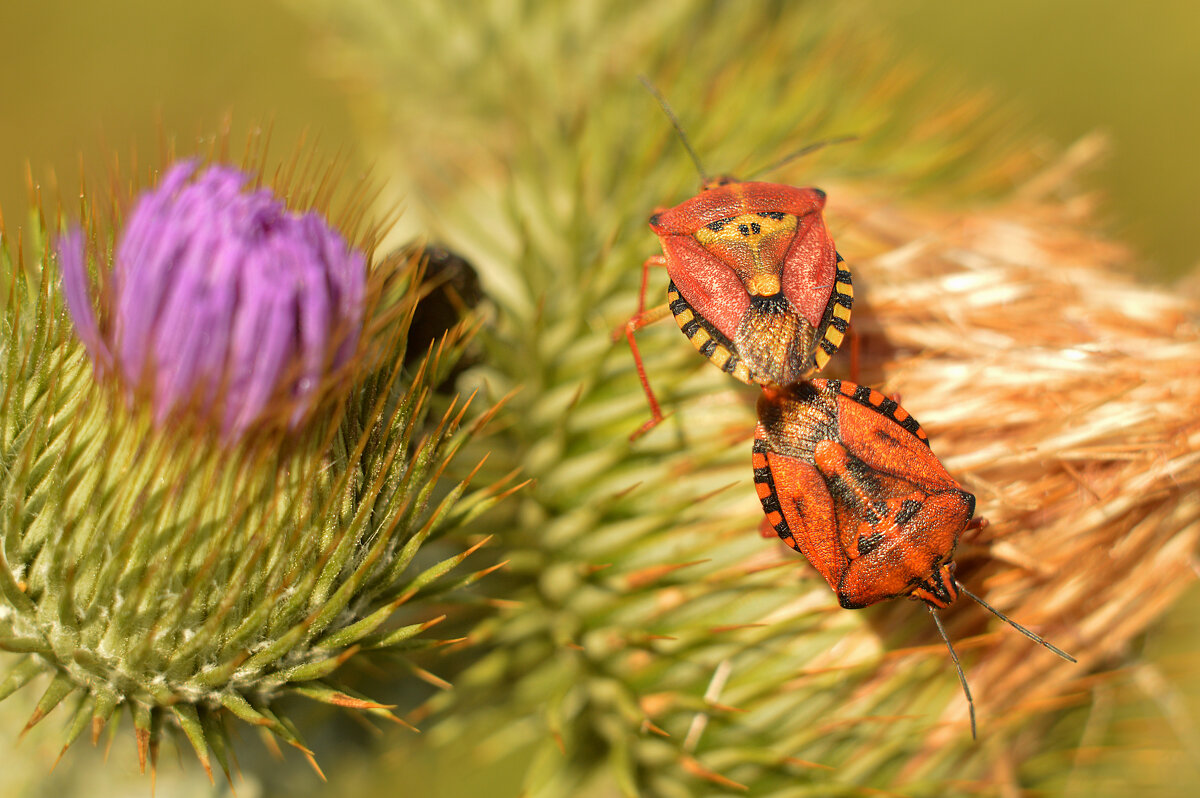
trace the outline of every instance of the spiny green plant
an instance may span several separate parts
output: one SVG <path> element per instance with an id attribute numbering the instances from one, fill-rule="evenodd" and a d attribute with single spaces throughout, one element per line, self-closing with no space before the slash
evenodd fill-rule
<path id="1" fill-rule="evenodd" d="M 312 756 L 295 724 L 278 707 L 291 694 L 404 724 L 391 708 L 341 685 L 339 670 L 348 660 L 380 655 L 405 678 L 425 673 L 412 657 L 444 643 L 428 633 L 455 603 L 455 593 L 484 575 L 458 567 L 485 541 L 448 545 L 436 542 L 499 500 L 504 488 L 470 489 L 468 476 L 447 482 L 443 472 L 489 414 L 463 427 L 469 401 L 435 394 L 473 332 L 464 321 L 407 370 L 403 364 L 412 312 L 423 291 L 419 256 L 374 257 L 381 227 L 365 221 L 366 187 L 337 196 L 337 169 L 317 172 L 293 159 L 265 179 L 261 150 L 253 150 L 241 167 L 303 213 L 315 209 L 337 223 L 365 277 L 361 333 L 348 361 L 335 371 L 333 349 L 314 360 L 328 371 L 309 384 L 337 382 L 316 407 L 283 397 L 232 436 L 215 409 L 239 396 L 229 374 L 219 375 L 219 392 L 159 413 L 149 392 L 105 370 L 97 333 L 129 337 L 133 323 L 115 309 L 114 293 L 138 285 L 130 270 L 157 265 L 122 263 L 118 244 L 136 215 L 128 180 L 115 179 L 107 195 L 83 191 L 82 217 L 99 291 L 100 315 L 91 339 L 77 303 L 67 312 L 58 277 L 74 239 L 36 210 L 13 238 L 1 229 L 0 282 L 3 326 L 0 354 L 0 648 L 11 653 L 0 699 L 31 683 L 45 683 L 26 731 L 63 702 L 70 706 L 62 750 L 87 731 L 94 743 L 129 710 L 141 766 L 155 763 L 164 732 L 193 750 L 212 779 L 210 757 L 230 775 L 230 722 L 244 721 Z M 237 210 L 219 219 L 197 218 L 193 201 L 191 221 L 223 237 L 220 249 L 202 236 L 182 240 L 163 266 L 176 281 L 192 256 L 198 269 L 211 270 L 237 246 L 225 225 L 242 223 Z M 253 240 L 292 223 L 274 199 L 261 194 L 246 201 L 255 209 Z M 283 266 L 247 260 L 239 268 L 269 268 L 281 292 L 290 285 Z M 155 220 L 154 241 L 171 239 L 175 217 Z M 160 352 L 157 366 L 184 362 L 187 352 Z M 316 337 L 315 347 L 336 347 L 340 340 Z M 245 195 L 214 202 L 216 213 Z M 209 326 L 204 338 L 211 346 L 221 331 Z M 172 196 L 160 190 L 153 202 L 170 204 Z M 286 253 L 302 266 L 304 255 L 294 248 Z"/>
<path id="2" fill-rule="evenodd" d="M 1174 552 L 1196 541 L 1196 509 L 1185 501 L 1159 510 L 1133 499 L 1088 509 L 1087 517 L 1113 519 L 1079 526 L 1077 468 L 1117 485 L 1129 463 L 1117 449 L 1137 446 L 1136 431 L 1085 423 L 1113 373 L 1141 362 L 1115 351 L 1079 371 L 1060 365 L 1093 350 L 1070 321 L 1095 309 L 1114 334 L 1136 314 L 1108 303 L 1117 280 L 1099 272 L 1122 256 L 1089 248 L 1073 198 L 1069 168 L 1038 175 L 1026 141 L 980 97 L 933 87 L 897 61 L 855 13 L 858 4 L 636 2 L 570 5 L 517 0 L 452 7 L 437 3 L 303 5 L 329 31 L 354 84 L 374 86 L 380 116 L 367 134 L 422 224 L 477 265 L 499 318 L 482 339 L 485 355 L 466 380 L 500 394 L 518 388 L 488 469 L 523 468 L 537 483 L 512 504 L 503 544 L 511 566 L 492 583 L 511 606 L 472 627 L 473 654 L 459 661 L 453 689 L 429 701 L 433 741 L 495 755 L 532 748 L 528 795 L 706 795 L 738 790 L 768 796 L 849 795 L 876 788 L 930 796 L 1030 785 L 1065 765 L 1056 754 L 1078 737 L 1078 722 L 1050 712 L 1082 697 L 1074 681 L 1118 644 L 1085 612 L 1085 596 L 1122 578 L 1115 566 L 1078 567 L 1091 542 L 1113 542 L 1133 528 L 1145 551 Z M 611 332 L 635 309 L 641 261 L 656 250 L 646 217 L 695 193 L 698 178 L 669 125 L 635 77 L 645 72 L 673 103 L 710 172 L 745 173 L 813 140 L 854 132 L 861 140 L 789 166 L 769 179 L 829 188 L 829 227 L 856 276 L 855 330 L 863 337 L 863 382 L 902 392 L 949 467 L 978 497 L 992 530 L 962 546 L 962 581 L 989 584 L 988 599 L 1081 657 L 1079 669 L 1026 655 L 1025 641 L 983 632 L 982 612 L 951 612 L 947 625 L 968 666 L 993 676 L 975 684 L 983 740 L 973 745 L 953 668 L 923 613 L 905 604 L 843 612 L 819 577 L 752 531 L 761 515 L 749 475 L 754 395 L 707 366 L 669 325 L 646 332 L 640 346 L 670 419 L 633 446 L 627 438 L 649 415 L 630 357 Z M 1172 468 L 1142 475 L 1176 501 L 1199 477 L 1189 455 L 1163 443 Z M 1073 317 L 1033 301 L 1059 295 L 1046 280 L 1070 267 Z M 1174 411 L 1154 416 L 1154 440 L 1182 441 Z M 1041 462 L 1027 455 L 1067 426 L 1071 434 Z M 1177 567 L 1159 587 L 1163 607 L 1186 584 Z M 1044 367 L 1037 355 L 1058 344 L 1079 349 Z M 1150 618 L 1119 631 L 1128 641 Z M 1055 764 L 1030 759 L 1049 746 Z"/>

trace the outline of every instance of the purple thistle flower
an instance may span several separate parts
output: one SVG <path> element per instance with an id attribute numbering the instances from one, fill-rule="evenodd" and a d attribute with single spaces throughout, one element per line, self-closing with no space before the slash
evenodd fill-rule
<path id="1" fill-rule="evenodd" d="M 352 357 L 361 332 L 365 286 L 365 259 L 316 213 L 293 214 L 267 190 L 243 191 L 250 177 L 228 166 L 213 165 L 196 174 L 194 162 L 181 162 L 168 171 L 158 186 L 140 196 L 117 243 L 107 324 L 100 324 L 93 307 L 82 233 L 73 230 L 63 237 L 59 249 L 65 297 L 78 334 L 100 374 L 114 371 L 129 389 L 149 392 L 160 424 L 181 407 L 223 399 L 222 431 L 237 438 L 281 396 L 290 401 L 290 425 L 295 426 L 312 405 L 325 377 Z"/>

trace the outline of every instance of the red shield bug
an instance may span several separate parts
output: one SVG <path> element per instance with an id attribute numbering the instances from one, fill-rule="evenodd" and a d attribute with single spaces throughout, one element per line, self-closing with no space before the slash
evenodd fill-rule
<path id="1" fill-rule="evenodd" d="M 653 416 L 631 437 L 636 438 L 663 420 L 661 411 L 649 384 L 633 333 L 670 313 L 696 349 L 716 366 L 746 384 L 785 385 L 796 383 L 822 369 L 841 344 L 848 329 L 853 295 L 850 272 L 836 250 L 822 217 L 826 194 L 817 188 L 799 188 L 780 184 L 742 181 L 728 176 L 709 178 L 671 110 L 659 92 L 643 78 L 674 126 L 703 179 L 700 194 L 672 208 L 656 210 L 648 224 L 660 240 L 664 254 L 645 260 L 637 313 L 623 327 Z M 666 304 L 646 311 L 644 301 L 649 267 L 666 267 L 670 280 Z M 808 146 L 768 168 L 773 168 L 835 140 Z"/>
<path id="2" fill-rule="evenodd" d="M 898 403 L 877 391 L 841 380 L 817 380 L 783 388 L 766 387 L 757 404 L 758 419 L 753 450 L 754 480 L 768 523 L 785 543 L 802 553 L 834 590 L 843 608 L 861 608 L 885 600 L 905 596 L 925 602 L 950 652 L 969 705 L 972 733 L 975 737 L 974 705 L 962 668 L 937 613 L 963 593 L 1031 639 L 1069 661 L 1076 660 L 967 591 L 954 577 L 953 555 L 960 534 L 971 525 L 976 501 L 948 472 L 932 452 L 923 429 Z"/>

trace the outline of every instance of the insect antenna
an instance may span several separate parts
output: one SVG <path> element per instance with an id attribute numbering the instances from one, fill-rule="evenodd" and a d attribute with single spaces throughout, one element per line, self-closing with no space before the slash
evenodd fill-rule
<path id="1" fill-rule="evenodd" d="M 639 75 L 639 80 L 654 97 L 671 122 L 681 140 L 683 145 L 693 161 L 701 178 L 702 184 L 708 184 L 709 177 L 698 156 L 691 144 L 678 119 L 662 94 L 644 75 Z"/>
<path id="2" fill-rule="evenodd" d="M 945 642 L 957 672 L 958 677 L 969 707 L 971 731 L 973 740 L 977 739 L 975 708 L 972 695 L 959 659 L 947 634 L 940 618 L 933 605 L 926 605 L 940 634 Z"/>
<path id="3" fill-rule="evenodd" d="M 1067 661 L 1074 663 L 1078 662 L 1075 658 L 1050 643 L 1035 633 L 1024 627 L 990 605 L 982 599 L 972 593 L 955 580 L 954 583 L 959 591 L 963 593 L 993 614 L 1010 625 L 1023 635 L 1051 651 Z"/>
<path id="4" fill-rule="evenodd" d="M 857 135 L 847 135 L 823 140 L 810 144 L 790 153 L 779 160 L 767 166 L 754 171 L 746 177 L 747 181 L 752 178 L 775 170 L 793 161 L 827 146 L 857 140 Z"/>

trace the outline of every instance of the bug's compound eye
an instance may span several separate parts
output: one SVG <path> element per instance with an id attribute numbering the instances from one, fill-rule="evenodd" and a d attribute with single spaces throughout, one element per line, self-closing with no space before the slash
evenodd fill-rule
<path id="1" fill-rule="evenodd" d="M 825 191 L 821 189 L 815 187 L 811 189 L 818 197 L 822 202 L 826 199 L 827 195 Z"/>
<path id="2" fill-rule="evenodd" d="M 661 214 L 656 213 L 649 217 L 648 222 L 650 226 L 655 227 L 659 226 Z"/>

